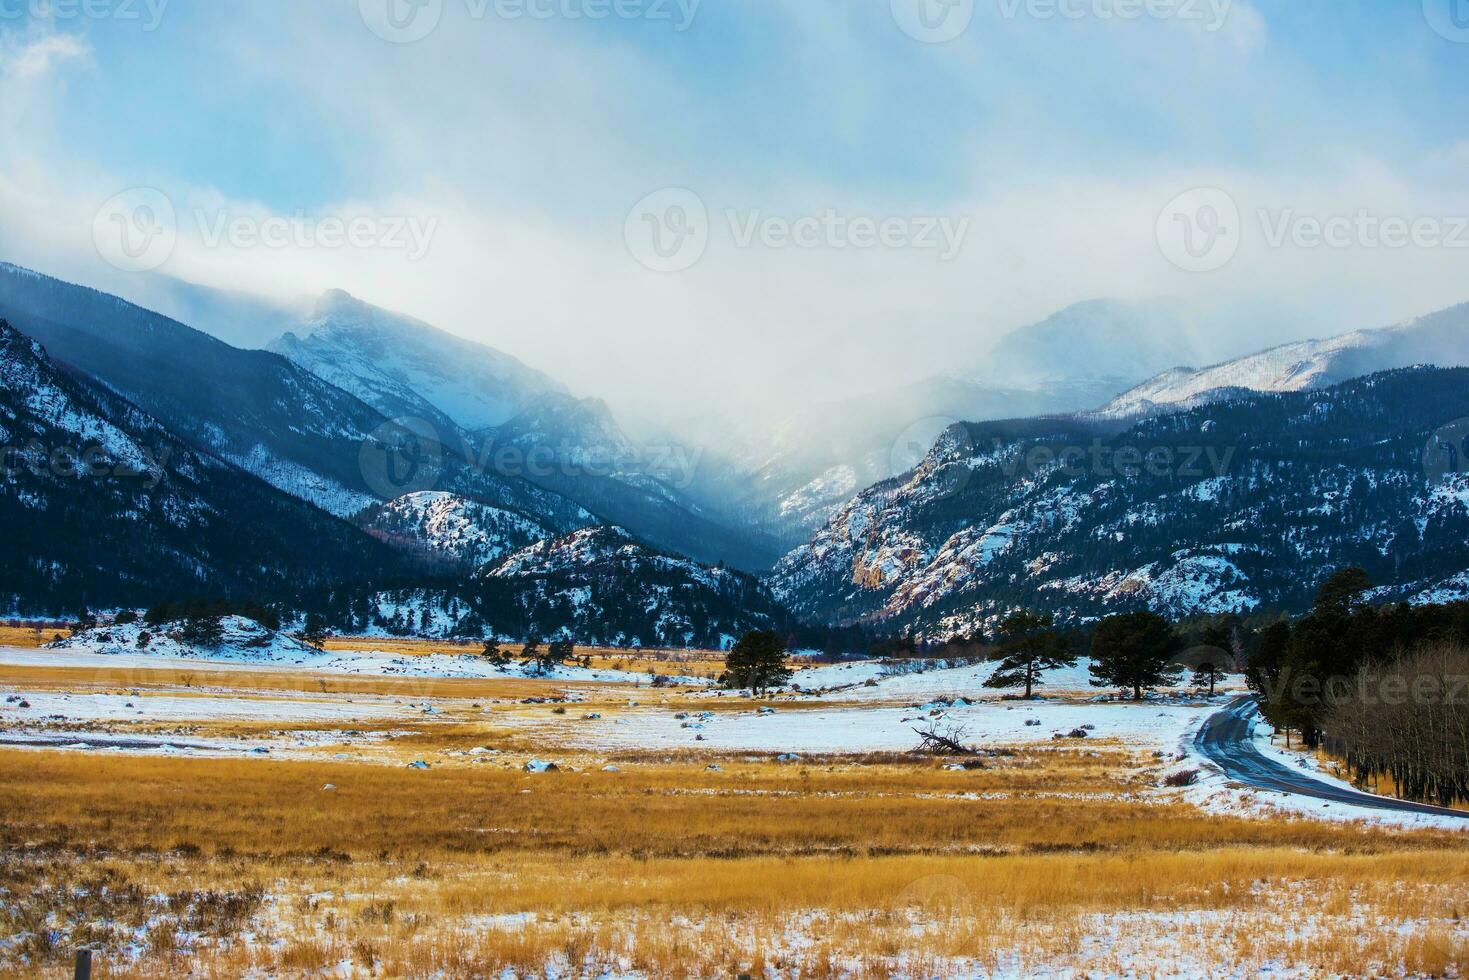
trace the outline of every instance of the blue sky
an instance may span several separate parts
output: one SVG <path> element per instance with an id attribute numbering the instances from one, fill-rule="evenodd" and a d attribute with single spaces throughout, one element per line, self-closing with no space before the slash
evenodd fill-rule
<path id="1" fill-rule="evenodd" d="M 9 99 L 0 183 L 12 233 L 0 241 L 18 259 L 81 268 L 89 223 L 63 218 L 65 198 L 79 215 L 124 187 L 157 186 L 181 205 L 263 214 L 404 213 L 430 215 L 442 222 L 432 255 L 409 266 L 380 256 L 200 251 L 184 241 L 164 271 L 213 284 L 301 296 L 339 285 L 542 363 L 582 348 L 588 364 L 561 371 L 585 387 L 611 352 L 639 350 L 642 381 L 687 375 L 700 354 L 755 372 L 773 342 L 792 365 L 833 358 L 852 368 L 874 354 L 913 377 L 977 357 L 997 334 L 1089 296 L 1182 296 L 1215 313 L 1237 306 L 1257 327 L 1230 339 L 1250 344 L 1368 326 L 1469 298 L 1465 254 L 1246 254 L 1215 277 L 1185 276 L 1160 260 L 1150 229 L 1170 196 L 1190 186 L 1227 186 L 1247 212 L 1257 207 L 1442 215 L 1467 212 L 1469 46 L 1435 34 L 1417 1 L 1198 0 L 1203 23 L 1178 16 L 1121 21 L 1101 17 L 1113 0 L 1068 0 L 1080 17 L 1046 17 L 1045 0 L 975 0 L 972 25 L 951 42 L 925 45 L 903 32 L 889 0 L 703 0 L 683 33 L 664 20 L 471 17 L 471 0 L 446 0 L 439 29 L 415 44 L 388 44 L 369 30 L 357 0 L 170 0 L 154 32 L 122 19 L 0 18 L 0 68 Z M 908 255 L 774 254 L 717 243 L 691 273 L 662 277 L 627 262 L 622 223 L 633 201 L 665 186 L 692 187 L 710 207 L 795 216 L 833 208 L 856 215 L 964 215 L 974 227 L 961 260 L 940 266 Z M 28 48 L 53 46 L 43 70 L 15 71 Z M 554 0 L 578 11 L 589 0 Z"/>
<path id="2" fill-rule="evenodd" d="M 581 95 L 611 107 L 650 153 L 689 170 L 747 182 L 808 180 L 903 196 L 962 195 L 973 179 L 965 157 L 988 147 L 1049 169 L 1106 172 L 1198 159 L 1234 166 L 1300 166 L 1320 154 L 1367 147 L 1404 160 L 1464 137 L 1463 93 L 1469 52 L 1434 35 L 1410 4 L 1381 0 L 1352 4 L 1297 0 L 1249 6 L 1267 21 L 1268 39 L 1245 51 L 1226 28 L 1215 37 L 1179 44 L 1179 28 L 1165 23 L 1118 25 L 1005 17 L 981 2 L 973 28 L 946 46 L 917 45 L 896 28 L 886 4 L 805 1 L 825 12 L 805 25 L 779 2 L 702 3 L 688 32 L 641 21 L 474 22 L 451 0 L 444 28 L 523 37 L 597 59 L 641 61 L 678 89 L 661 93 L 609 83 L 606 91 Z M 371 118 L 350 118 L 295 95 L 294 74 L 312 66 L 273 63 L 277 29 L 296 34 L 279 52 L 310 52 L 309 32 L 323 32 L 364 60 L 377 60 L 384 85 L 452 45 L 434 36 L 404 51 L 387 46 L 363 30 L 350 1 L 309 17 L 279 0 L 223 0 L 205 5 L 174 0 L 152 34 L 116 20 L 68 24 L 89 40 L 93 62 L 69 91 L 61 126 L 67 150 L 133 172 L 157 172 L 287 208 L 338 199 L 345 176 L 354 192 L 375 193 L 388 180 L 412 180 L 416 174 L 361 166 L 379 139 Z M 503 95 L 558 106 L 573 92 L 549 93 L 555 78 L 518 77 Z M 506 73 L 467 57 L 458 76 L 463 85 L 507 86 Z"/>

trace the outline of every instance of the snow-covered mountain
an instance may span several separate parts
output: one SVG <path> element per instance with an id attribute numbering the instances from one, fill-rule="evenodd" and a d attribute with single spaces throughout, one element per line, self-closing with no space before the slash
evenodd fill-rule
<path id="1" fill-rule="evenodd" d="M 359 517 L 360 524 L 371 534 L 398 546 L 418 551 L 438 561 L 473 570 L 536 541 L 554 536 L 554 532 L 532 518 L 521 513 L 480 503 L 446 492 L 424 491 L 410 494 L 370 509 Z"/>
<path id="2" fill-rule="evenodd" d="M 1126 386 L 1180 364 L 1196 363 L 1203 349 L 1189 318 L 1173 303 L 1164 300 L 1131 302 L 1108 299 L 1095 299 L 1074 304 L 1034 324 L 1016 330 L 1001 338 L 984 361 L 968 375 L 977 381 L 1023 388 L 1041 387 L 1058 382 L 1073 385 L 1083 380 Z"/>
<path id="3" fill-rule="evenodd" d="M 595 513 L 602 522 L 623 524 L 656 545 L 710 561 L 727 560 L 747 568 L 764 570 L 779 556 L 775 543 L 729 529 L 681 492 L 687 466 L 698 461 L 634 443 L 621 429 L 604 401 L 575 398 L 557 382 L 494 349 L 449 335 L 417 319 L 375 308 L 338 290 L 323 295 L 310 322 L 272 343 L 271 349 L 335 387 L 352 393 L 389 418 L 418 420 L 448 446 L 457 447 L 491 475 L 527 484 Z M 513 509 L 539 513 L 514 501 L 504 501 Z M 563 521 L 553 531 L 570 530 Z"/>
<path id="4" fill-rule="evenodd" d="M 53 364 L 41 345 L 0 320 L 0 441 L 8 450 L 0 475 L 0 528 L 5 528 L 6 544 L 0 557 L 0 612 L 71 614 L 81 605 L 149 604 L 164 596 L 242 593 L 260 598 L 402 574 L 407 567 L 391 550 L 315 508 L 278 491 L 226 462 L 180 442 L 164 425 L 124 399 Z"/>
<path id="5" fill-rule="evenodd" d="M 279 355 L 259 350 L 240 350 L 185 325 L 106 294 L 8 265 L 0 265 L 0 312 L 20 331 L 42 342 L 54 358 L 124 396 L 156 418 L 178 438 L 232 463 L 278 488 L 337 515 L 346 517 L 375 502 L 395 498 L 418 482 L 527 513 L 562 532 L 585 524 L 583 511 L 573 503 L 522 478 L 492 471 L 457 439 L 393 423 L 373 407 Z"/>
<path id="6" fill-rule="evenodd" d="M 359 591 L 342 599 L 328 615 L 332 627 L 343 631 L 405 633 L 476 638 L 492 634 L 509 639 L 568 637 L 580 644 L 620 646 L 725 647 L 751 628 L 787 628 L 793 621 L 758 578 L 728 568 L 705 565 L 652 548 L 624 529 L 600 525 L 532 544 L 484 566 L 469 577 L 411 587 Z"/>
<path id="7" fill-rule="evenodd" d="M 622 645 L 727 646 L 749 629 L 774 627 L 786 623 L 786 615 L 757 578 L 725 568 L 707 566 L 648 547 L 622 528 L 598 526 L 528 546 L 481 570 L 475 579 L 479 612 L 491 627 L 509 635 L 551 635 L 562 632 L 585 641 Z"/>
<path id="8" fill-rule="evenodd" d="M 1042 608 L 1072 622 L 1126 609 L 1147 608 L 1171 614 L 1305 608 L 1320 580 L 1338 566 L 1362 565 L 1390 597 L 1412 598 L 1452 590 L 1469 568 L 1469 466 L 1464 457 L 1462 420 L 1469 417 L 1469 370 L 1414 369 L 1380 374 L 1318 391 L 1240 396 L 1185 411 L 1127 422 L 1079 417 L 953 426 L 915 470 L 856 495 L 805 545 L 784 558 L 770 579 L 776 595 L 798 614 L 839 621 L 870 619 L 940 638 L 984 629 L 1018 606 Z M 1458 453 L 1443 461 L 1436 454 L 1447 446 Z"/>
<path id="9" fill-rule="evenodd" d="M 710 563 L 724 561 L 746 570 L 766 571 L 781 554 L 777 542 L 690 495 L 686 489 L 704 468 L 703 448 L 684 444 L 633 441 L 624 433 L 603 401 L 552 394 L 539 399 L 504 425 L 475 434 L 482 442 L 482 453 L 539 486 L 577 502 L 609 524 L 623 525 L 654 546 Z"/>
<path id="10" fill-rule="evenodd" d="M 640 476 L 640 449 L 622 430 L 604 400 L 592 398 L 580 399 L 559 392 L 540 396 L 503 424 L 483 430 L 480 434 L 491 440 L 496 447 L 515 449 L 517 459 L 534 451 L 544 453 L 567 465 L 597 468 L 606 475 Z"/>
<path id="11" fill-rule="evenodd" d="M 372 306 L 338 289 L 321 296 L 310 319 L 302 327 L 278 337 L 268 348 L 378 409 L 387 418 L 422 418 L 442 426 L 447 432 L 480 430 L 501 425 L 547 394 L 566 394 L 564 386 L 504 352 L 449 334 L 417 319 Z"/>
<path id="12" fill-rule="evenodd" d="M 1174 367 L 1117 397 L 1100 410 L 1105 415 L 1122 417 L 1186 407 L 1242 391 L 1283 392 L 1321 388 L 1379 371 L 1422 364 L 1446 367 L 1469 365 L 1469 304 L 1463 304 L 1389 327 L 1357 331 L 1332 338 L 1292 343 L 1202 369 Z"/>
<path id="13" fill-rule="evenodd" d="M 866 378 L 850 398 L 800 411 L 766 431 L 737 433 L 741 438 L 714 442 L 710 460 L 693 492 L 711 508 L 723 508 L 728 520 L 763 527 L 790 547 L 807 538 L 858 489 L 903 473 L 917 463 L 943 429 L 957 421 L 984 421 L 1090 410 L 1164 368 L 1196 360 L 1201 350 L 1193 324 L 1170 303 L 1096 300 L 1075 304 L 1039 322 L 1018 329 L 1002 338 L 978 365 L 955 365 L 952 373 L 901 386 L 873 384 Z"/>

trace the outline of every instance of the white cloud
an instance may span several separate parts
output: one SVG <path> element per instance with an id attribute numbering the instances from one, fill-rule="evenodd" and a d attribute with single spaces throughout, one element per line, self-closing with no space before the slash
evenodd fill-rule
<path id="1" fill-rule="evenodd" d="M 0 31 L 0 74 L 9 82 L 32 81 L 46 75 L 62 62 L 85 57 L 91 51 L 85 42 L 70 34 L 44 34 L 27 39 L 18 35 L 11 36 Z"/>
<path id="2" fill-rule="evenodd" d="M 1051 152 L 1060 136 L 1046 126 L 1047 97 L 1005 83 L 1036 64 L 1006 65 L 985 36 L 985 58 L 907 46 L 894 67 L 875 58 L 872 38 L 833 7 L 817 6 L 789 16 L 796 39 L 815 45 L 795 60 L 795 100 L 814 93 L 840 117 L 833 140 L 894 121 L 868 112 L 908 59 L 935 59 L 952 80 L 950 142 L 930 149 L 950 162 L 972 146 L 967 172 L 934 188 L 901 173 L 891 181 L 839 179 L 865 162 L 831 154 L 829 174 L 805 160 L 771 177 L 744 175 L 741 164 L 784 160 L 783 132 L 751 146 L 739 105 L 705 103 L 674 66 L 625 43 L 588 46 L 562 24 L 447 24 L 430 40 L 400 48 L 373 41 L 344 7 L 305 10 L 290 34 L 279 32 L 279 11 L 244 12 L 220 52 L 246 84 L 259 76 L 283 84 L 361 152 L 345 160 L 340 200 L 300 202 L 310 216 L 372 215 L 438 221 L 430 249 L 419 261 L 383 248 L 208 247 L 193 214 L 293 218 L 294 208 L 231 198 L 214 187 L 156 176 L 168 168 L 136 173 L 61 152 L 46 133 L 61 64 L 86 54 L 82 42 L 48 41 L 48 54 L 27 55 L 32 109 L 0 108 L 0 245 L 14 258 L 87 280 L 100 280 L 90 237 L 96 207 L 125 187 L 160 181 L 182 219 L 179 244 L 164 271 L 207 284 L 291 297 L 337 287 L 509 351 L 565 380 L 575 389 L 654 416 L 823 399 L 974 364 L 998 334 L 1083 299 L 1177 295 L 1207 310 L 1275 310 L 1215 339 L 1220 354 L 1395 320 L 1467 299 L 1464 252 L 1269 249 L 1260 236 L 1256 211 L 1287 207 L 1322 218 L 1363 207 L 1405 216 L 1468 214 L 1461 144 L 1418 159 L 1361 154 L 1281 165 L 1274 159 L 1186 165 L 1162 150 L 1144 166 L 1123 166 L 1102 151 L 1089 160 Z M 962 252 L 950 263 L 922 251 L 736 248 L 720 216 L 726 207 L 794 218 L 834 208 L 847 215 L 948 217 L 971 222 Z M 1249 228 L 1237 259 L 1216 274 L 1188 274 L 1169 265 L 1153 236 L 1159 210 L 1181 191 L 1194 186 L 1222 186 L 1236 198 Z M 653 273 L 635 263 L 621 236 L 628 206 L 668 184 L 694 187 L 718 222 L 708 252 L 692 270 L 672 275 Z M 1149 53 L 1149 72 L 1187 72 L 1202 40 L 1176 31 L 1144 35 L 1113 28 L 1125 55 L 1170 34 L 1180 46 Z M 1174 118 L 1214 91 L 1181 83 L 1138 110 L 1143 124 L 1191 126 Z M 1255 6 L 1236 0 L 1226 31 L 1254 51 L 1269 34 Z M 1024 58 L 1067 41 L 1045 24 L 1036 28 Z M 1237 60 L 1220 53 L 1205 80 L 1233 79 Z M 1116 85 L 1142 100 L 1153 86 L 1132 78 Z M 1005 109 L 998 130 L 981 124 L 993 104 Z M 929 112 L 933 90 L 919 90 L 913 112 Z M 822 38 L 835 38 L 836 57 L 825 59 Z M 201 118 L 198 139 L 218 122 Z"/>

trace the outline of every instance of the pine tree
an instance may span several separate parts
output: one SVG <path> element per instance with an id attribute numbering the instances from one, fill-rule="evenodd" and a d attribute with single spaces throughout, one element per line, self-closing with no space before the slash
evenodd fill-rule
<path id="1" fill-rule="evenodd" d="M 71 632 L 76 633 L 91 629 L 97 625 L 97 621 L 95 616 L 86 605 L 82 605 L 77 614 L 76 619 L 76 624 Z"/>
<path id="2" fill-rule="evenodd" d="M 1217 682 L 1226 676 L 1222 667 L 1210 661 L 1206 661 L 1199 664 L 1195 669 L 1193 675 L 1193 684 L 1200 689 L 1207 688 L 1208 695 L 1214 695 Z"/>
<path id="3" fill-rule="evenodd" d="M 317 650 L 323 649 L 328 633 L 324 616 L 318 612 L 309 612 L 306 617 L 304 625 L 300 638 L 306 645 Z"/>
<path id="4" fill-rule="evenodd" d="M 568 638 L 561 638 L 551 642 L 546 649 L 542 657 L 542 671 L 547 671 L 554 667 L 563 665 L 572 659 L 576 653 L 573 641 Z"/>
<path id="5" fill-rule="evenodd" d="M 196 647 L 211 648 L 219 646 L 223 638 L 223 625 L 219 615 L 206 612 L 196 612 L 187 618 L 180 630 L 180 637 L 186 644 Z"/>
<path id="6" fill-rule="evenodd" d="M 792 673 L 787 661 L 785 640 L 780 634 L 772 631 L 749 631 L 739 640 L 727 655 L 725 672 L 720 681 L 727 687 L 734 689 L 749 689 L 758 696 L 771 687 L 780 686 L 790 681 Z"/>
<path id="7" fill-rule="evenodd" d="M 484 641 L 482 655 L 493 667 L 502 668 L 509 663 L 509 659 L 502 649 L 497 636 L 492 635 Z"/>
<path id="8" fill-rule="evenodd" d="M 1350 567 L 1339 570 L 1327 579 L 1319 588 L 1314 605 L 1314 612 L 1318 614 L 1342 614 L 1352 612 L 1363 594 L 1373 587 L 1366 571 L 1359 567 Z"/>
<path id="9" fill-rule="evenodd" d="M 1045 671 L 1073 666 L 1078 657 L 1069 650 L 1064 638 L 1053 629 L 1052 614 L 1022 610 L 1007 617 L 998 628 L 1002 642 L 998 652 L 1000 661 L 994 673 L 984 684 L 991 688 L 1008 688 L 1024 686 L 1026 700 L 1033 698 L 1034 687 L 1043 683 L 1039 676 Z"/>
<path id="10" fill-rule="evenodd" d="M 1092 686 L 1131 688 L 1134 701 L 1142 701 L 1143 691 L 1177 683 L 1178 672 L 1171 661 L 1177 642 L 1173 628 L 1166 619 L 1148 611 L 1110 616 L 1097 625 L 1091 640 Z"/>

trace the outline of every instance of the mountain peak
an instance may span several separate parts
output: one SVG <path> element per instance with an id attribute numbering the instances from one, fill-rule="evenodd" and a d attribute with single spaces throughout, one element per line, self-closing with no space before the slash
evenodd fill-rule
<path id="1" fill-rule="evenodd" d="M 368 305 L 347 291 L 342 289 L 333 288 L 325 291 L 317 298 L 312 311 L 312 320 L 319 319 L 348 308 L 362 309 Z"/>
<path id="2" fill-rule="evenodd" d="M 504 352 L 447 332 L 415 318 L 378 307 L 338 288 L 321 294 L 308 321 L 278 338 L 268 347 L 326 381 L 353 394 L 389 417 L 421 417 L 441 425 L 475 431 L 502 424 L 548 393 L 565 393 L 561 384 Z"/>
<path id="3" fill-rule="evenodd" d="M 1125 301 L 1098 297 L 1073 304 L 1036 323 L 1021 328 L 1002 338 L 994 347 L 989 364 L 980 374 L 1012 385 L 1023 382 L 1039 383 L 1086 378 L 1118 378 L 1133 384 L 1166 369 L 1199 361 L 1199 354 L 1190 325 L 1170 300 Z"/>

